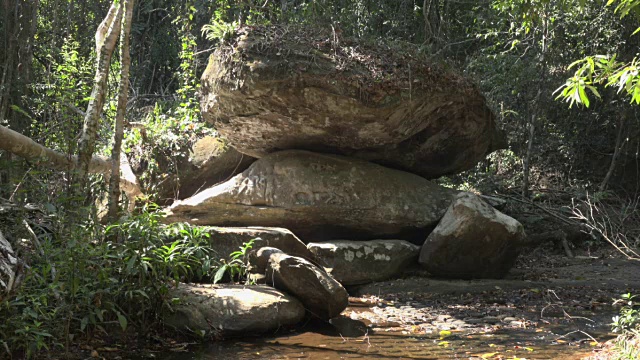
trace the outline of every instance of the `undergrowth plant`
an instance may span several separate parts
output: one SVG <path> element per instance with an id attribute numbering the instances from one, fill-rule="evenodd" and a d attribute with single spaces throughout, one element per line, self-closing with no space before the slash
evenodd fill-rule
<path id="1" fill-rule="evenodd" d="M 227 262 L 223 260 L 223 264 L 219 268 L 214 277 L 214 283 L 219 283 L 227 272 L 229 274 L 232 282 L 239 282 L 245 279 L 248 270 L 247 257 L 248 252 L 252 249 L 254 242 L 258 239 L 253 239 L 239 247 L 239 250 L 231 253 Z"/>
<path id="2" fill-rule="evenodd" d="M 615 355 L 617 359 L 632 360 L 640 358 L 640 303 L 634 300 L 638 297 L 629 293 L 621 294 L 620 298 L 614 301 L 614 305 L 622 304 L 618 315 L 614 316 L 611 326 L 613 331 L 620 334 L 615 342 Z"/>
<path id="3" fill-rule="evenodd" d="M 9 354 L 16 358 L 34 358 L 40 351 L 57 348 L 67 348 L 75 338 L 100 333 L 105 335 L 126 337 L 135 334 L 143 338 L 162 325 L 162 313 L 171 309 L 170 289 L 180 282 L 203 278 L 211 278 L 220 266 L 208 246 L 208 235 L 199 228 L 183 224 L 166 226 L 160 223 L 161 214 L 155 205 L 146 205 L 139 214 L 105 228 L 94 222 L 84 222 L 48 237 L 39 238 L 37 249 L 23 249 L 22 258 L 28 261 L 30 268 L 21 290 L 15 297 L 2 300 L 0 307 L 0 354 Z"/>

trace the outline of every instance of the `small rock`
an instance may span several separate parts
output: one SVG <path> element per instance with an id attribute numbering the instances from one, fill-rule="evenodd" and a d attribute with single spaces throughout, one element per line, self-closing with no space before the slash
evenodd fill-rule
<path id="1" fill-rule="evenodd" d="M 486 316 L 488 317 L 485 317 L 481 320 L 485 323 L 492 324 L 496 324 L 500 322 L 500 319 L 496 317 L 490 316 Z"/>

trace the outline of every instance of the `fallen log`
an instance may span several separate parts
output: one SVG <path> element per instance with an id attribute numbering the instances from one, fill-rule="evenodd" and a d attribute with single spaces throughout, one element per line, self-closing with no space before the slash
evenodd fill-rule
<path id="1" fill-rule="evenodd" d="M 78 160 L 77 156 L 72 156 L 58 152 L 39 144 L 30 138 L 4 126 L 0 126 L 0 149 L 21 157 L 27 160 L 35 162 L 50 169 L 68 171 L 74 170 L 78 168 Z M 120 186 L 130 200 L 142 194 L 136 178 L 127 162 L 121 159 L 122 167 L 120 182 Z M 93 173 L 102 174 L 107 178 L 109 178 L 112 166 L 111 162 L 108 158 L 101 156 L 93 156 L 90 162 L 89 168 L 89 172 Z"/>

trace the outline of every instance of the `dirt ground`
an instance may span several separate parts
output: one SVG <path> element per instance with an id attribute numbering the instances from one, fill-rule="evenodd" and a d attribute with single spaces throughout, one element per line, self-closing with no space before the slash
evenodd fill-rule
<path id="1" fill-rule="evenodd" d="M 528 358 L 606 358 L 607 341 L 618 335 L 610 332 L 611 318 L 620 310 L 611 304 L 623 293 L 640 293 L 640 262 L 627 260 L 606 249 L 593 253 L 577 250 L 574 259 L 551 247 L 542 247 L 520 257 L 516 266 L 505 279 L 459 280 L 433 279 L 419 269 L 409 270 L 404 278 L 364 285 L 350 289 L 352 307 L 343 314 L 354 320 L 361 321 L 377 331 L 395 331 L 405 334 L 437 334 L 450 331 L 466 334 L 491 333 L 503 333 L 503 343 L 508 349 L 510 335 L 515 346 L 526 343 L 537 349 L 550 349 L 552 345 L 564 344 L 578 346 L 574 351 L 560 351 L 555 354 L 551 351 L 529 354 Z M 518 333 L 525 330 L 545 334 L 542 341 L 524 341 Z M 495 352 L 494 357 L 499 359 L 506 355 Z"/>

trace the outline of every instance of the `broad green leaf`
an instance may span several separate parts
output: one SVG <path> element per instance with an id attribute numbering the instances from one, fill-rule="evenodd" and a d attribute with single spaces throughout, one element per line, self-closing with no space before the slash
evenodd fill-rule
<path id="1" fill-rule="evenodd" d="M 127 331 L 126 330 L 128 323 L 126 317 L 121 314 L 122 313 L 117 312 L 117 315 L 119 323 L 123 331 Z"/>
<path id="2" fill-rule="evenodd" d="M 589 100 L 583 87 L 579 86 L 581 87 L 578 87 L 580 99 L 583 104 L 588 108 L 590 104 Z"/>
<path id="3" fill-rule="evenodd" d="M 214 281 L 213 279 L 214 284 L 218 283 L 223 277 L 228 267 L 228 265 L 224 264 L 226 265 L 221 266 L 215 274 L 214 277 Z"/>

